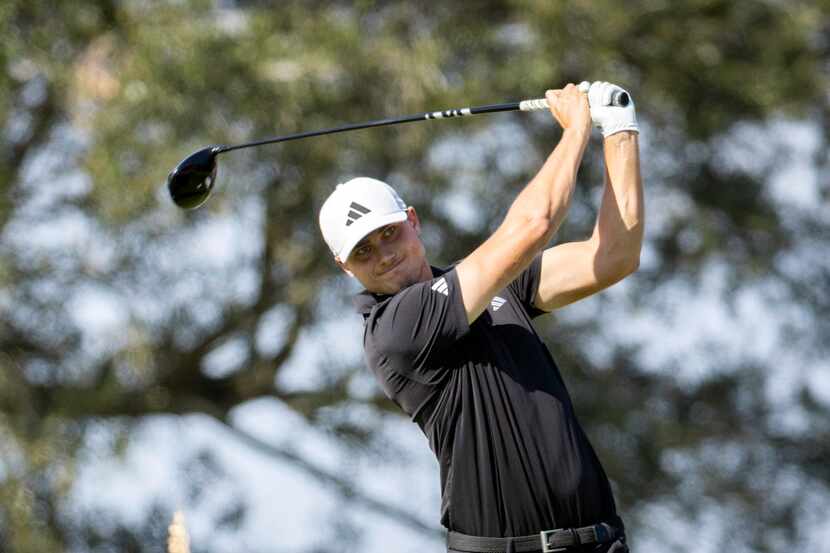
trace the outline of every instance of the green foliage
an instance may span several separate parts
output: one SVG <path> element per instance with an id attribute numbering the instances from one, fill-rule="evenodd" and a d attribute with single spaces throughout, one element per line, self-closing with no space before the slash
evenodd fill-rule
<path id="1" fill-rule="evenodd" d="M 334 353 L 300 361 L 323 375 L 311 389 L 296 390 L 280 378 L 297 363 L 297 341 L 344 317 L 347 292 L 316 229 L 316 210 L 335 183 L 360 173 L 391 180 L 426 221 L 425 242 L 436 265 L 460 258 L 484 239 L 557 140 L 558 131 L 546 115 L 506 115 L 408 125 L 325 137 L 222 155 L 218 188 L 206 207 L 179 213 L 165 195 L 164 178 L 177 162 L 197 148 L 416 112 L 534 97 L 565 82 L 602 79 L 618 82 L 632 91 L 640 115 L 649 216 L 644 264 L 622 289 L 593 300 L 557 315 L 544 327 L 585 425 L 617 489 L 633 535 L 671 542 L 652 525 L 654 511 L 679 512 L 692 524 L 723 512 L 722 550 L 778 551 L 782 535 L 808 543 L 799 512 L 828 497 L 829 404 L 808 383 L 827 367 L 830 297 L 826 176 L 830 118 L 827 2 L 693 0 L 640 2 L 520 0 L 509 2 L 235 2 L 57 2 L 9 0 L 0 4 L 0 122 L 0 541 L 7 551 L 156 551 L 173 506 L 159 503 L 136 528 L 99 512 L 77 512 L 70 495 L 80 460 L 89 455 L 118 456 L 127 447 L 130 427 L 153 415 L 198 413 L 228 424 L 231 410 L 265 397 L 340 440 L 350 452 L 391 457 L 378 432 L 393 408 L 378 391 L 356 393 L 366 375 L 360 359 Z M 690 333 L 680 317 L 713 296 L 732 315 L 749 305 L 775 315 L 765 328 L 776 344 L 750 344 L 781 355 L 760 356 L 752 347 L 727 349 L 730 337 L 653 362 L 653 354 Z M 560 240 L 584 237 L 592 226 L 602 167 L 598 141 L 590 147 L 574 207 Z M 806 175 L 782 192 L 778 170 L 797 158 L 804 131 L 815 137 Z M 291 462 L 356 502 L 360 494 L 295 454 L 270 450 L 276 462 Z M 219 523 L 236 530 L 247 512 L 244 497 L 219 517 Z M 211 357 L 224 347 L 242 352 L 218 370 L 210 369 Z M 783 367 L 792 375 L 786 401 L 774 394 Z M 105 323 L 94 320 L 90 296 L 107 305 Z M 417 520 L 396 510 L 393 518 L 423 532 Z M 90 437 L 104 426 L 111 440 L 101 447 Z M 642 337 L 619 334 L 644 319 Z M 364 408 L 380 422 L 349 415 Z"/>

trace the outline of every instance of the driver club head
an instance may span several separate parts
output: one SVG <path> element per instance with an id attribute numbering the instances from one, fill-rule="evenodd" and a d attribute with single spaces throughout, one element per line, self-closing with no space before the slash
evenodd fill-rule
<path id="1" fill-rule="evenodd" d="M 177 206 L 186 209 L 195 209 L 204 203 L 209 196 L 214 186 L 217 169 L 216 157 L 220 149 L 216 145 L 196 151 L 179 163 L 168 176 L 167 183 L 168 189 L 172 199 Z"/>

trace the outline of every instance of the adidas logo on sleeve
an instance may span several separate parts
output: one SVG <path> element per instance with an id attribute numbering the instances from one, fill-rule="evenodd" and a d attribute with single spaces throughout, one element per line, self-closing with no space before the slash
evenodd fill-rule
<path id="1" fill-rule="evenodd" d="M 448 296 L 448 286 L 445 278 L 441 277 L 433 283 L 431 289 L 443 295 Z"/>
<path id="2" fill-rule="evenodd" d="M 496 296 L 491 300 L 490 304 L 494 312 L 496 311 L 505 304 L 507 300 L 498 296 Z"/>

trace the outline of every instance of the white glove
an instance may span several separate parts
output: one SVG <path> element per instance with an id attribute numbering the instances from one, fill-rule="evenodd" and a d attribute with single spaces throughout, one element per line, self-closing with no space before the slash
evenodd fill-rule
<path id="1" fill-rule="evenodd" d="M 625 90 L 618 86 L 607 82 L 597 81 L 591 84 L 587 91 L 592 120 L 595 125 L 600 128 L 604 137 L 623 131 L 630 131 L 639 132 L 633 99 Z M 629 97 L 629 104 L 624 107 L 616 106 L 611 104 L 614 94 L 624 91 Z M 584 90 L 586 82 L 580 83 L 580 89 Z"/>

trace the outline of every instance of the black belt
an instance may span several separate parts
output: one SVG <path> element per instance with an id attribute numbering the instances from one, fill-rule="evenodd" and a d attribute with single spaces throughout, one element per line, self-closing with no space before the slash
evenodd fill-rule
<path id="1" fill-rule="evenodd" d="M 447 535 L 447 544 L 449 549 L 473 553 L 537 552 L 552 553 L 559 551 L 563 551 L 570 546 L 595 543 L 604 543 L 615 539 L 618 532 L 617 528 L 606 523 L 600 523 L 595 525 L 579 528 L 559 529 L 544 531 L 534 535 L 504 538 L 471 536 L 451 531 Z"/>

